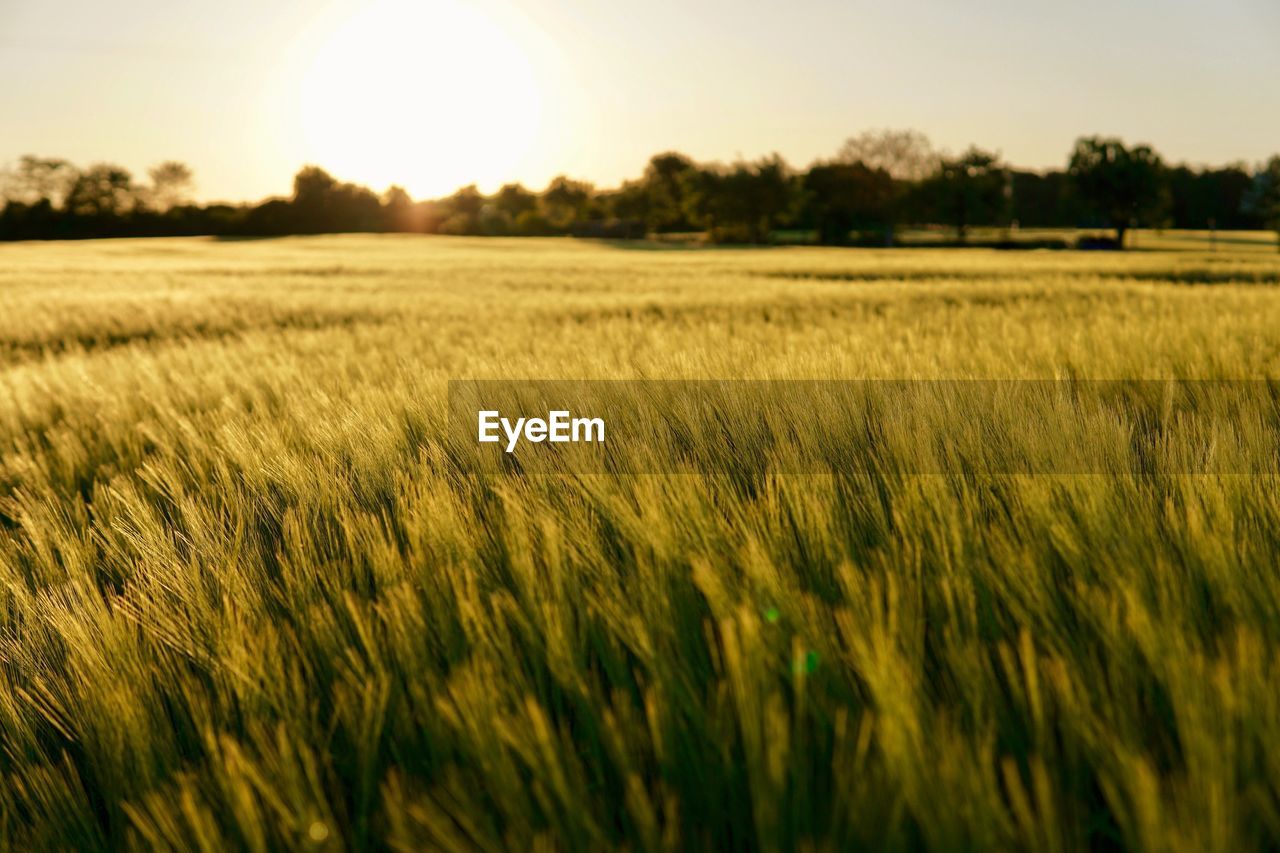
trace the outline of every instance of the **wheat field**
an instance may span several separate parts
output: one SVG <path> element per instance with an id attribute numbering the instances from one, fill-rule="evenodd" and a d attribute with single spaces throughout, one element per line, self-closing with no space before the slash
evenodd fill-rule
<path id="1" fill-rule="evenodd" d="M 770 472 L 766 450 L 703 471 L 632 476 L 475 476 L 444 448 L 447 381 L 458 378 L 631 379 L 1260 379 L 1280 377 L 1280 257 L 1264 242 L 1214 246 L 1185 234 L 1131 253 L 659 248 L 571 241 L 427 238 L 388 235 L 229 241 L 191 239 L 0 245 L 0 847 L 38 849 L 813 849 L 1238 850 L 1274 848 L 1280 827 L 1280 478 L 1207 476 L 1127 468 L 1085 476 L 977 477 L 956 469 L 929 476 Z M 1053 442 L 1043 423 L 1027 420 L 1029 437 Z"/>

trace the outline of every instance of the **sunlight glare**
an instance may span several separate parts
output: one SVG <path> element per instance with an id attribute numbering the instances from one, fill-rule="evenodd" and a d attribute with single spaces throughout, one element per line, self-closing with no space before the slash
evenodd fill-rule
<path id="1" fill-rule="evenodd" d="M 449 0 L 380 0 L 347 18 L 318 50 L 305 76 L 300 101 L 302 127 L 311 160 L 341 179 L 365 183 L 379 190 L 398 183 L 416 197 L 440 197 L 471 181 L 490 188 L 514 175 L 537 133 L 541 109 L 539 90 L 530 61 L 510 33 L 473 7 Z"/>

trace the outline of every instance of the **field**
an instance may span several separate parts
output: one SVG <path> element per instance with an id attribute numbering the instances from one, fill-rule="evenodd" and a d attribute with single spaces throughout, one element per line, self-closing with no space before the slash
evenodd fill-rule
<path id="1" fill-rule="evenodd" d="M 479 477 L 458 466 L 442 445 L 449 378 L 1280 378 L 1280 255 L 1262 238 L 1207 247 L 1197 235 L 1139 235 L 1140 253 L 1004 253 L 982 250 L 664 249 L 567 241 L 356 236 L 249 241 L 164 240 L 0 245 L 0 848 L 335 849 L 867 849 L 1240 850 L 1273 847 L 1280 827 L 1280 479 L 1122 470 L 1098 476 L 975 477 L 956 470 L 932 476 L 710 472 L 635 476 Z"/>

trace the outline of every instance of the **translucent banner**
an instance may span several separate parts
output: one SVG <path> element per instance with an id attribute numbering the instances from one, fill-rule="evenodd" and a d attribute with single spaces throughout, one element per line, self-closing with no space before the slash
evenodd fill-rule
<path id="1" fill-rule="evenodd" d="M 1280 470 L 1280 381 L 1174 380 L 771 380 L 583 381 L 561 380 L 451 380 L 446 448 L 453 463 L 464 471 L 498 473 L 639 473 L 744 471 L 900 473 L 1049 474 L 1269 474 Z"/>

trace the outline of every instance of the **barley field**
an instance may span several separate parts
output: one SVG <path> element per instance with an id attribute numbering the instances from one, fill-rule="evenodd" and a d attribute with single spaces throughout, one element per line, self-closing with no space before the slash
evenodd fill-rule
<path id="1" fill-rule="evenodd" d="M 356 236 L 230 241 L 179 239 L 0 245 L 0 847 L 35 849 L 744 849 L 1273 850 L 1280 825 L 1280 477 L 1191 475 L 1156 465 L 1077 476 L 770 472 L 768 452 L 745 447 L 704 471 L 618 477 L 477 475 L 451 457 L 443 441 L 449 379 L 1260 379 L 1280 377 L 1280 254 L 1265 240 L 1145 235 L 1130 253 L 661 248 L 568 241 Z M 1028 436 L 1052 443 L 1043 423 L 1028 419 Z"/>

